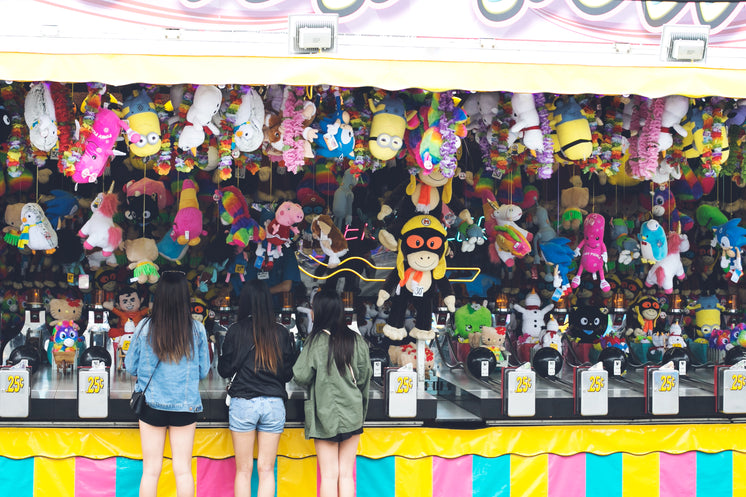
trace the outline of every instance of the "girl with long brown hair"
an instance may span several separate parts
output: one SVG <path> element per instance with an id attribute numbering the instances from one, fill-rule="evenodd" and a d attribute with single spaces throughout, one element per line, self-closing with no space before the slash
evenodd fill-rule
<path id="1" fill-rule="evenodd" d="M 288 330 L 277 322 L 273 310 L 272 297 L 266 282 L 251 279 L 243 285 L 239 301 L 238 321 L 228 328 L 218 365 L 218 372 L 225 378 L 232 377 L 229 393 L 231 399 L 229 411 L 229 422 L 234 448 L 236 467 L 234 493 L 235 497 L 247 497 L 251 495 L 251 479 L 255 438 L 258 445 L 257 469 L 258 473 L 258 497 L 273 497 L 275 493 L 274 467 L 280 438 L 285 424 L 287 392 L 285 385 L 292 377 L 292 370 L 295 360 L 294 342 Z"/>
<path id="2" fill-rule="evenodd" d="M 162 466 L 166 434 L 168 432 L 171 446 L 173 471 L 176 479 L 177 497 L 194 496 L 194 481 L 191 464 L 197 414 L 203 410 L 199 389 L 199 380 L 207 376 L 209 369 L 209 354 L 205 327 L 191 318 L 189 288 L 184 273 L 175 271 L 164 271 L 156 288 L 151 317 L 143 319 L 137 327 L 125 360 L 126 371 L 137 377 L 135 391 L 144 391 L 147 405 L 139 416 L 139 425 L 143 458 L 143 472 L 140 484 L 140 497 L 155 497 Z"/>

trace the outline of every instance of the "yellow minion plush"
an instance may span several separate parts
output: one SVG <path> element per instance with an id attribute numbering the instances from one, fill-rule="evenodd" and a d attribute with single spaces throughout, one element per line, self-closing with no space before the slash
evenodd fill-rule
<path id="1" fill-rule="evenodd" d="M 555 101 L 552 117 L 550 121 L 556 133 L 556 142 L 559 148 L 555 155 L 560 159 L 566 161 L 575 161 L 587 159 L 592 153 L 591 129 L 587 119 L 583 115 L 579 105 L 572 96 Z"/>
<path id="2" fill-rule="evenodd" d="M 386 161 L 395 157 L 401 149 L 404 143 L 404 135 L 407 124 L 407 117 L 403 101 L 397 97 L 386 96 L 376 105 L 371 98 L 368 105 L 373 114 L 370 127 L 369 148 L 372 156 L 380 160 Z"/>

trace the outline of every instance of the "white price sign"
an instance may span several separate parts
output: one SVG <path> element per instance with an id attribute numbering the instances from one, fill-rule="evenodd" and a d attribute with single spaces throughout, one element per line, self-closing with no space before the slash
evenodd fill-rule
<path id="1" fill-rule="evenodd" d="M 104 369 L 80 369 L 78 373 L 78 416 L 81 418 L 104 418 L 108 417 L 109 386 L 109 379 L 108 370 Z"/>
<path id="2" fill-rule="evenodd" d="M 580 399 L 580 414 L 583 416 L 603 416 L 608 414 L 608 372 L 605 370 L 585 370 L 580 372 L 580 389 L 579 393 Z"/>
<path id="3" fill-rule="evenodd" d="M 388 416 L 392 418 L 412 418 L 417 416 L 417 373 L 411 370 L 390 370 L 387 375 L 387 406 Z"/>
<path id="4" fill-rule="evenodd" d="M 672 369 L 657 369 L 652 371 L 649 386 L 651 401 L 651 413 L 654 415 L 674 415 L 679 413 L 679 371 Z"/>
<path id="5" fill-rule="evenodd" d="M 510 417 L 526 417 L 535 415 L 536 399 L 536 373 L 531 370 L 511 370 L 506 372 L 507 380 L 507 415 Z"/>
<path id="6" fill-rule="evenodd" d="M 742 414 L 746 413 L 746 370 L 742 369 L 734 369 L 730 368 L 723 370 L 722 389 L 722 412 L 728 414 Z"/>
<path id="7" fill-rule="evenodd" d="M 29 416 L 29 406 L 31 389 L 30 386 L 30 374 L 28 369 L 15 369 L 7 368 L 5 369 L 0 369 L 0 417 L 24 418 Z"/>

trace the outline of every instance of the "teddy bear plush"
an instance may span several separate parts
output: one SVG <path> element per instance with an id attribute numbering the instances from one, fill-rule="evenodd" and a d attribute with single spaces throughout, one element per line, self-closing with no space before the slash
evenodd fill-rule
<path id="1" fill-rule="evenodd" d="M 133 279 L 141 284 L 150 283 L 155 283 L 160 279 L 159 268 L 153 261 L 159 256 L 158 248 L 154 239 L 148 238 L 140 238 L 133 240 L 126 240 L 123 245 L 127 258 L 130 262 L 128 268 L 133 271 Z"/>
<path id="2" fill-rule="evenodd" d="M 572 176 L 569 180 L 572 186 L 561 191 L 561 206 L 562 210 L 561 219 L 561 225 L 564 230 L 578 230 L 582 222 L 583 216 L 589 214 L 585 209 L 589 203 L 590 199 L 588 188 L 582 186 L 582 179 L 578 176 Z"/>

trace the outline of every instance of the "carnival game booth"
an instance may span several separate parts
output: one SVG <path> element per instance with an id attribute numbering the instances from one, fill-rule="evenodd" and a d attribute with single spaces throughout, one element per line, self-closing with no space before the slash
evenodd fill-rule
<path id="1" fill-rule="evenodd" d="M 428 16 L 422 2 L 213 2 L 183 1 L 146 9 L 137 2 L 30 2 L 17 15 L 23 21 L 3 35 L 0 199 L 5 223 L 1 253 L 0 488 L 9 495 L 132 495 L 141 471 L 138 432 L 128 402 L 134 383 L 122 365 L 135 324 L 147 314 L 149 296 L 164 270 L 183 270 L 193 287 L 193 316 L 206 324 L 215 365 L 244 280 L 265 278 L 276 293 L 278 320 L 290 328 L 300 349 L 308 332 L 313 288 L 332 285 L 343 293 L 348 323 L 368 339 L 375 376 L 356 474 L 359 495 L 734 495 L 743 489 L 741 425 L 746 408 L 746 337 L 742 290 L 744 117 L 737 27 L 743 18 L 741 4 L 590 5 L 569 1 L 499 10 L 495 2 L 475 2 L 463 10 L 450 5 L 451 41 L 429 36 L 445 16 Z M 199 420 L 194 465 L 198 496 L 231 494 L 233 467 L 223 380 L 214 368 L 200 386 L 205 409 Z M 278 495 L 315 495 L 317 470 L 313 449 L 302 433 L 304 391 L 289 383 L 288 422 L 277 463 Z M 430 23 L 404 36 L 403 22 L 415 12 Z M 637 15 L 630 37 L 614 41 L 611 27 L 629 27 L 632 8 Z M 661 64 L 658 32 L 666 25 L 689 33 L 669 33 Z M 570 22 L 588 21 L 588 30 L 562 31 Z M 161 491 L 173 494 L 167 463 Z"/>

